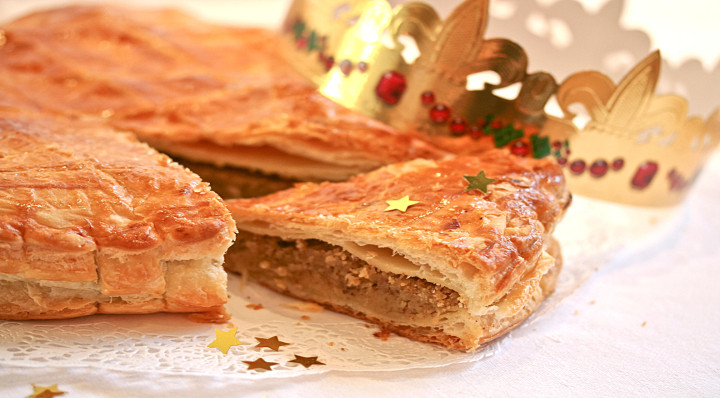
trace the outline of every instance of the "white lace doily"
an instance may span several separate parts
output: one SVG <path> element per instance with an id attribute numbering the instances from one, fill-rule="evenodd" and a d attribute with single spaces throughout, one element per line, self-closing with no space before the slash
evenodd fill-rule
<path id="1" fill-rule="evenodd" d="M 230 299 L 228 311 L 233 317 L 229 325 L 194 323 L 181 314 L 163 314 L 132 316 L 99 315 L 70 320 L 21 322 L 17 321 L 0 321 L 0 360 L 4 365 L 73 367 L 82 366 L 171 374 L 228 375 L 244 378 L 286 377 L 337 370 L 346 371 L 382 371 L 434 367 L 481 360 L 498 353 L 502 344 L 511 343 L 513 336 L 501 339 L 474 353 L 457 352 L 391 335 L 385 342 L 374 335 L 379 329 L 362 321 L 328 311 L 313 313 L 301 312 L 286 305 L 293 301 L 254 284 L 243 285 L 238 276 L 231 276 L 229 283 Z M 673 229 L 682 218 L 675 212 L 627 207 L 577 197 L 556 234 L 563 244 L 564 266 L 556 292 L 520 330 L 525 333 L 528 324 L 547 320 L 544 315 L 580 286 L 593 272 L 615 256 L 628 255 Z M 206 346 L 215 339 L 215 328 L 227 330 L 238 326 L 237 338 L 245 344 L 229 348 L 227 355 Z M 267 348 L 257 348 L 255 337 L 268 338 L 274 336 L 290 344 L 275 352 Z M 269 371 L 249 370 L 244 362 L 262 358 L 267 361 L 279 363 Z M 295 355 L 316 357 L 325 364 L 306 368 L 299 364 L 289 362 Z M 261 304 L 263 308 L 256 310 L 247 306 Z"/>
<path id="2" fill-rule="evenodd" d="M 0 321 L 0 361 L 5 364 L 35 366 L 92 366 L 110 369 L 179 374 L 234 375 L 241 377 L 283 377 L 334 370 L 394 370 L 419 367 L 429 367 L 481 359 L 496 352 L 495 346 L 473 354 L 464 354 L 394 336 L 384 341 L 372 334 L 379 331 L 374 325 L 332 312 L 308 313 L 289 308 L 283 305 L 293 301 L 255 284 L 246 284 L 239 292 L 235 287 L 241 285 L 239 276 L 230 276 L 230 290 L 232 296 L 227 307 L 233 318 L 228 325 L 194 323 L 181 314 L 161 314 L 134 316 L 99 315 L 72 320 L 19 322 L 15 321 Z M 243 344 L 231 347 L 227 354 L 206 346 L 215 339 L 215 328 L 227 330 L 238 326 L 237 337 Z M 275 352 L 267 348 L 257 348 L 255 337 L 268 338 L 274 336 L 289 344 Z M 268 362 L 278 362 L 271 372 L 250 370 L 243 361 L 252 361 L 261 357 Z M 296 363 L 288 363 L 295 355 L 314 356 L 327 365 L 306 368 Z M 256 310 L 245 306 L 261 304 L 263 308 Z"/>

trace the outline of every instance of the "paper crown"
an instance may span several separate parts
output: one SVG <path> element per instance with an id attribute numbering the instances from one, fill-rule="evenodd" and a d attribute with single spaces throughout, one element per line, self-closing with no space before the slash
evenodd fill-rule
<path id="1" fill-rule="evenodd" d="M 317 85 L 322 93 L 337 102 L 400 129 L 422 131 L 431 135 L 468 135 L 475 137 L 491 136 L 497 147 L 508 146 L 515 155 L 541 157 L 552 155 L 566 170 L 570 187 L 575 193 L 635 205 L 670 205 L 680 203 L 720 139 L 720 109 L 716 109 L 707 120 L 697 117 L 688 118 L 688 103 L 684 98 L 673 95 L 654 96 L 661 63 L 659 51 L 653 52 L 637 65 L 617 84 L 599 71 L 583 71 L 572 74 L 560 84 L 547 72 L 527 73 L 528 57 L 521 46 L 507 39 L 485 39 L 484 35 L 489 17 L 488 0 L 469 0 L 462 3 L 443 21 L 432 7 L 422 3 L 408 3 L 393 8 L 384 0 L 296 0 L 290 7 L 283 28 L 289 46 L 290 62 Z M 576 104 L 584 107 L 590 120 L 580 128 L 574 121 Z M 562 116 L 553 116 L 545 112 L 546 105 L 553 96 L 562 111 Z M 498 90 L 513 85 L 521 87 L 514 99 L 498 95 Z M 478 88 L 467 85 L 473 77 L 484 81 Z"/>

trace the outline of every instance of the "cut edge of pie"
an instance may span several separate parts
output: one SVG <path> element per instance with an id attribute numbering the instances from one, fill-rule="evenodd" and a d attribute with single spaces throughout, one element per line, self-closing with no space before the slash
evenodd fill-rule
<path id="1" fill-rule="evenodd" d="M 247 273 L 251 279 L 287 295 L 318 303 L 336 311 L 374 322 L 401 335 L 458 349 L 472 350 L 513 328 L 529 316 L 554 289 L 561 262 L 559 246 L 550 235 L 571 200 L 560 169 L 550 161 L 514 158 L 503 151 L 492 151 L 477 156 L 448 159 L 441 161 L 417 160 L 388 166 L 341 183 L 299 183 L 293 188 L 260 198 L 226 201 L 239 227 L 241 239 L 228 252 L 226 267 L 231 271 Z M 465 191 L 464 175 L 473 175 L 483 169 L 495 182 L 486 193 Z M 419 202 L 405 211 L 382 211 L 387 206 L 381 198 L 398 198 L 406 195 Z"/>
<path id="2" fill-rule="evenodd" d="M 374 323 L 384 329 L 415 340 L 439 344 L 449 348 L 471 351 L 516 327 L 536 310 L 546 297 L 552 293 L 562 264 L 558 245 L 553 241 L 527 273 L 500 299 L 485 309 L 482 315 L 472 313 L 468 308 L 466 298 L 453 289 L 407 273 L 410 262 L 397 255 L 383 258 L 358 257 L 359 252 L 374 253 L 386 251 L 377 247 L 359 247 L 351 243 L 352 251 L 314 239 L 287 239 L 240 230 L 238 242 L 228 251 L 226 265 L 229 271 L 247 275 L 253 280 L 273 290 L 305 301 L 314 302 L 332 310 Z"/>

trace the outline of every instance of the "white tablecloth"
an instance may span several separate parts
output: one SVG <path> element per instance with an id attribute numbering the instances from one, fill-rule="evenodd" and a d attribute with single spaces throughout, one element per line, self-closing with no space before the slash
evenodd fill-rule
<path id="1" fill-rule="evenodd" d="M 0 363 L 0 397 L 22 397 L 32 393 L 32 384 L 45 385 L 57 384 L 70 397 L 106 396 L 111 397 L 195 397 L 199 396 L 286 397 L 354 397 L 385 396 L 389 397 L 566 396 L 720 396 L 720 176 L 720 154 L 716 151 L 683 206 L 678 211 L 680 216 L 671 229 L 650 237 L 640 246 L 627 248 L 605 264 L 572 294 L 542 316 L 542 322 L 535 322 L 502 340 L 500 351 L 491 358 L 474 363 L 453 365 L 439 368 L 386 372 L 336 372 L 282 379 L 245 380 L 231 377 L 168 376 L 91 368 L 18 367 Z M 257 22 L 251 12 L 229 13 L 222 10 L 255 7 L 262 14 L 268 5 L 275 11 L 263 14 L 268 25 L 279 23 L 278 10 L 285 6 L 283 1 L 249 2 L 212 1 L 203 6 L 184 1 L 208 18 L 234 23 Z M 27 2 L 0 0 L 0 21 L 39 7 L 58 4 L 48 0 Z"/>

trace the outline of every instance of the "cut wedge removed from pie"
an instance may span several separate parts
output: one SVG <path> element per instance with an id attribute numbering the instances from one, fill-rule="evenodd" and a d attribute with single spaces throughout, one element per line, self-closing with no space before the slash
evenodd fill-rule
<path id="1" fill-rule="evenodd" d="M 561 262 L 559 247 L 550 234 L 571 201 L 561 170 L 553 161 L 518 158 L 500 149 L 479 155 L 443 160 L 416 160 L 387 166 L 340 183 L 305 183 L 264 197 L 226 201 L 240 230 L 238 240 L 225 257 L 228 270 L 249 274 L 251 279 L 282 293 L 326 306 L 331 309 L 376 323 L 383 328 L 413 339 L 464 350 L 472 350 L 515 327 L 530 315 L 553 290 Z M 487 179 L 487 193 L 471 185 L 465 177 L 478 177 L 482 171 Z"/>

